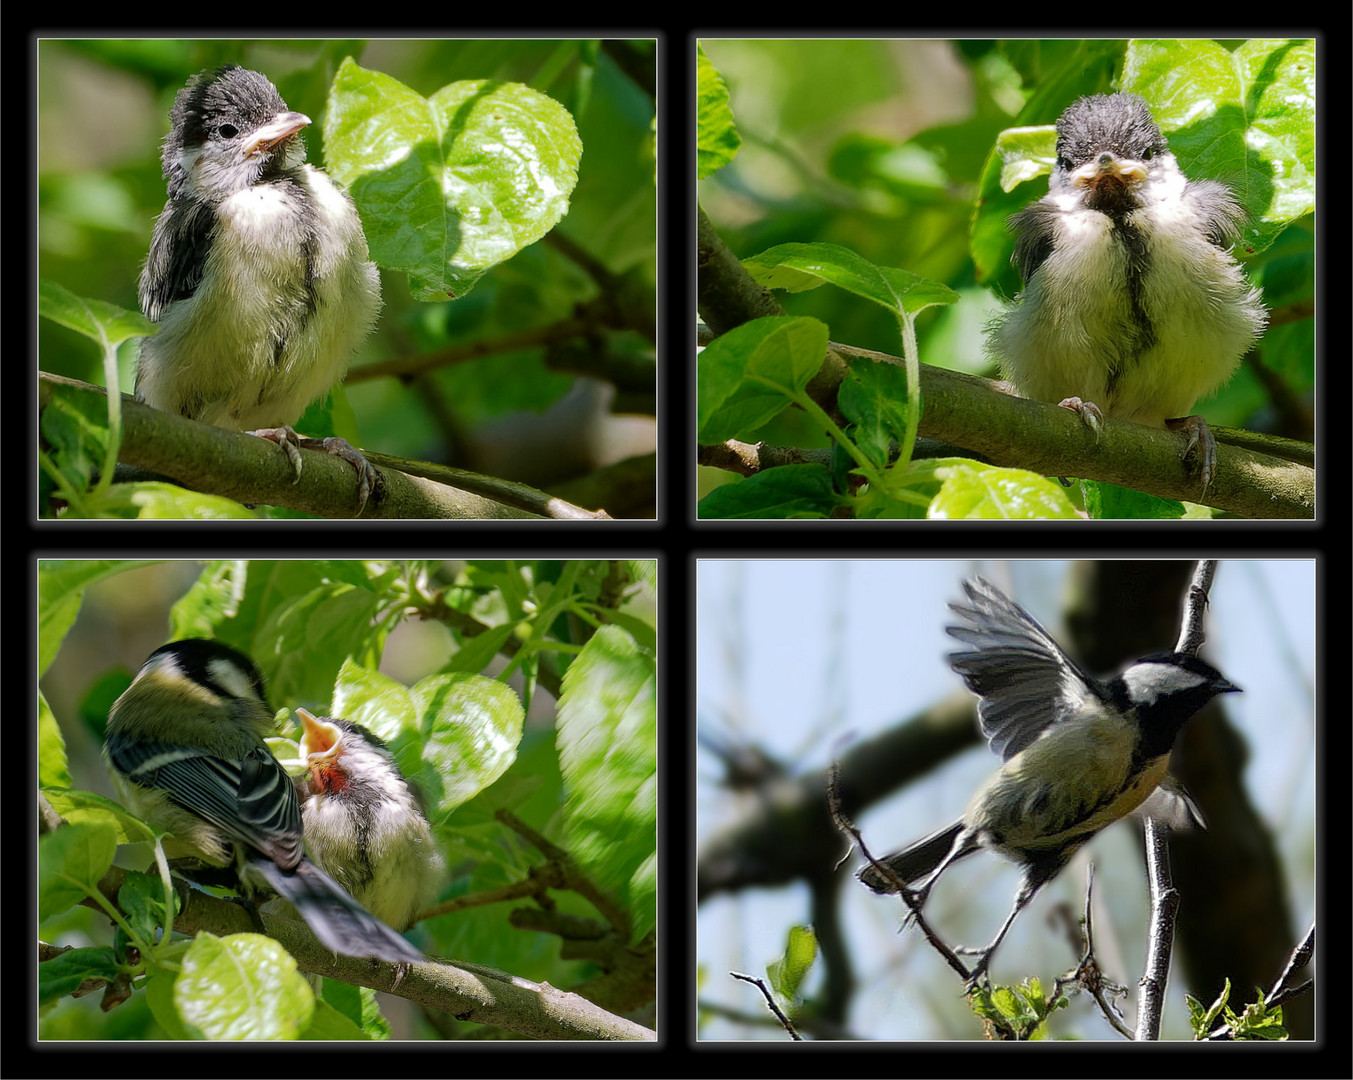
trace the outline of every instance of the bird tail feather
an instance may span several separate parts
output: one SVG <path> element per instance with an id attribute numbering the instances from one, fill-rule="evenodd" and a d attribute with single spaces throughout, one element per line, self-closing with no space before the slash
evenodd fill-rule
<path id="1" fill-rule="evenodd" d="M 909 885 L 931 873 L 949 854 L 956 838 L 964 826 L 964 820 L 960 819 L 897 852 L 877 861 L 887 867 L 905 884 Z M 872 865 L 863 868 L 858 875 L 862 883 L 877 893 L 892 893 L 897 891 L 896 884 Z"/>
<path id="2" fill-rule="evenodd" d="M 404 938 L 363 908 L 333 879 L 305 858 L 294 869 L 288 870 L 267 859 L 252 859 L 250 864 L 278 894 L 293 905 L 321 943 L 334 952 L 347 956 L 368 957 L 399 963 L 419 962 L 424 956 Z"/>

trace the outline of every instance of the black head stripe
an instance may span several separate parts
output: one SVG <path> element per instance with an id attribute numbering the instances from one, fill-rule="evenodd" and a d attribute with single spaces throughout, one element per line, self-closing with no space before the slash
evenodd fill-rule
<path id="1" fill-rule="evenodd" d="M 243 653 L 219 642 L 205 639 L 186 639 L 160 647 L 147 658 L 147 665 L 162 655 L 169 654 L 186 677 L 225 698 L 254 697 L 266 703 L 262 675 L 251 659 Z"/>

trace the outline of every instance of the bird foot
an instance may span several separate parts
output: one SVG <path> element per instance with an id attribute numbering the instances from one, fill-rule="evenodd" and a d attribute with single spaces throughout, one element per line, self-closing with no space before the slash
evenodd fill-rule
<path id="1" fill-rule="evenodd" d="M 1182 456 L 1186 462 L 1193 456 L 1191 471 L 1196 473 L 1201 481 L 1204 496 L 1216 472 L 1216 439 L 1206 422 L 1201 416 L 1192 415 L 1165 420 L 1165 427 L 1170 430 L 1185 433 L 1187 442 Z"/>
<path id="2" fill-rule="evenodd" d="M 1103 414 L 1101 410 L 1095 403 L 1084 401 L 1079 397 L 1073 396 L 1064 399 L 1058 403 L 1060 407 L 1066 408 L 1078 414 L 1084 422 L 1093 432 L 1097 443 L 1101 437 Z"/>
<path id="3" fill-rule="evenodd" d="M 359 483 L 357 517 L 361 514 L 378 479 L 378 474 L 362 454 L 342 438 L 334 437 L 315 438 L 300 436 L 289 425 L 276 428 L 258 429 L 248 433 L 276 442 L 283 450 L 294 468 L 297 482 L 302 473 L 302 461 L 299 453 L 300 449 L 316 450 L 336 456 L 349 463 L 356 470 Z"/>
<path id="4" fill-rule="evenodd" d="M 915 922 L 917 914 L 923 907 L 928 896 L 929 885 L 916 889 L 904 888 L 905 896 L 911 901 L 903 900 L 907 910 L 907 914 L 902 924 L 903 930 L 909 927 Z"/>
<path id="5" fill-rule="evenodd" d="M 952 950 L 958 955 L 978 955 L 978 961 L 965 979 L 965 989 L 970 990 L 981 984 L 989 984 L 988 967 L 993 950 L 989 948 L 983 949 L 964 947 L 959 947 Z"/>

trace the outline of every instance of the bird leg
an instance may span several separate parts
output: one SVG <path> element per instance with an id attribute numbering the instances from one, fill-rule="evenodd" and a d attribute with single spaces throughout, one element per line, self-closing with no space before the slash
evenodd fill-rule
<path id="1" fill-rule="evenodd" d="M 297 480 L 301 477 L 302 465 L 299 449 L 317 450 L 338 457 L 347 462 L 356 470 L 359 482 L 357 515 L 360 515 L 378 479 L 378 474 L 362 454 L 342 438 L 334 437 L 315 438 L 300 436 L 289 425 L 275 428 L 259 429 L 248 433 L 276 442 L 283 450 L 294 468 Z"/>
<path id="2" fill-rule="evenodd" d="M 979 981 L 989 981 L 987 973 L 992 956 L 1008 932 L 1019 913 L 1033 898 L 1043 882 L 1032 882 L 1027 877 L 1022 881 L 1011 910 L 1002 926 L 992 942 L 978 953 L 979 959 L 965 981 L 967 987 L 971 988 Z"/>

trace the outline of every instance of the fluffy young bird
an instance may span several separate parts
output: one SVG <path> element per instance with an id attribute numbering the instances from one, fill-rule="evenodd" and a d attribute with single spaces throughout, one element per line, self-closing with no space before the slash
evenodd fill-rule
<path id="1" fill-rule="evenodd" d="M 295 711 L 302 724 L 301 755 L 309 774 L 298 782 L 306 846 L 311 858 L 372 913 L 396 929 L 406 930 L 435 893 L 444 875 L 444 863 L 417 794 L 404 777 L 384 742 L 363 726 L 341 718 L 316 717 L 301 707 Z"/>
<path id="2" fill-rule="evenodd" d="M 1259 291 L 1249 284 L 1231 253 L 1246 215 L 1229 188 L 1217 181 L 1190 181 L 1184 176 L 1143 99 L 1130 93 L 1085 96 L 1067 108 L 1057 123 L 1057 156 L 1047 195 L 1010 218 L 1016 241 L 1013 259 L 1026 285 L 1023 294 L 988 329 L 988 350 L 1019 395 L 1076 408 L 1092 426 L 1102 414 L 1151 426 L 1180 428 L 1189 435 L 1187 454 L 1198 445 L 1197 468 L 1205 490 L 1215 471 L 1215 440 L 1202 418 L 1188 415 L 1198 399 L 1224 384 L 1268 322 Z"/>
<path id="3" fill-rule="evenodd" d="M 290 427 L 310 404 L 342 378 L 355 351 L 374 327 L 380 306 L 380 284 L 354 203 L 324 172 L 308 164 L 301 130 L 312 121 L 289 108 L 263 74 L 230 65 L 192 77 L 176 97 L 162 156 L 169 197 L 158 220 L 139 285 L 143 313 L 159 325 L 159 334 L 142 340 L 135 387 L 136 397 L 153 407 L 221 427 L 249 431 L 280 443 L 300 476 L 299 447 L 325 450 L 349 461 L 358 472 L 363 506 L 376 477 L 373 468 L 343 439 L 302 439 Z"/>
<path id="4" fill-rule="evenodd" d="M 191 638 L 163 646 L 150 655 L 131 684 L 110 709 L 103 755 L 123 804 L 137 816 L 173 834 L 181 850 L 212 867 L 234 866 L 246 891 L 267 887 L 292 903 L 323 944 L 338 954 L 406 963 L 423 959 L 414 947 L 362 907 L 327 874 L 303 855 L 301 814 L 294 782 L 267 748 L 263 738 L 272 731 L 274 714 L 265 701 L 262 677 L 249 657 L 218 642 Z"/>
<path id="5" fill-rule="evenodd" d="M 938 876 L 954 862 L 984 846 L 1022 865 L 1023 877 L 1010 914 L 972 972 L 971 982 L 985 976 L 991 957 L 1019 913 L 1042 886 L 1057 875 L 1082 845 L 1106 826 L 1137 810 L 1175 826 L 1197 815 L 1168 775 L 1169 752 L 1185 722 L 1217 695 L 1239 690 L 1213 667 L 1190 653 L 1164 652 L 1146 656 L 1106 683 L 1087 675 L 1032 617 L 983 578 L 963 584 L 971 606 L 949 605 L 966 625 L 948 627 L 946 632 L 972 648 L 949 655 L 950 664 L 979 699 L 978 712 L 982 733 L 1005 764 L 976 792 L 961 819 L 879 862 L 889 867 L 922 906 Z M 871 865 L 860 872 L 860 879 L 877 893 L 897 892 L 896 884 Z"/>

